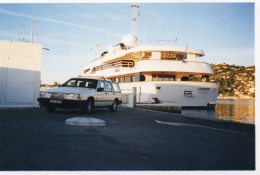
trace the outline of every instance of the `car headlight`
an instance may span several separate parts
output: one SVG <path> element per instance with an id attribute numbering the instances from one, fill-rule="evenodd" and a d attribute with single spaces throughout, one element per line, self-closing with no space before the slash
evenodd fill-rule
<path id="1" fill-rule="evenodd" d="M 82 99 L 82 96 L 81 98 L 80 94 L 67 93 L 66 95 L 65 93 L 65 99 Z"/>
<path id="2" fill-rule="evenodd" d="M 43 98 L 50 98 L 52 94 L 49 92 L 41 91 L 40 93 L 40 97 Z"/>

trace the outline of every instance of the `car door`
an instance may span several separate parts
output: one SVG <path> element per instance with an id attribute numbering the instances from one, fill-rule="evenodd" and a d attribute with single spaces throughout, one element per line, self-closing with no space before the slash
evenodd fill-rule
<path id="1" fill-rule="evenodd" d="M 105 82 L 102 80 L 101 80 L 98 82 L 97 89 L 100 88 L 104 88 L 104 89 L 103 91 L 99 91 L 99 93 L 97 90 L 97 94 L 95 98 L 95 106 L 106 106 L 107 101 L 106 97 L 107 99 L 106 95 L 107 97 L 105 86 Z"/>
<path id="2" fill-rule="evenodd" d="M 107 106 L 109 106 L 113 104 L 114 99 L 114 95 L 113 88 L 111 82 L 107 81 L 105 81 L 105 85 L 106 91 L 105 90 L 106 102 Z"/>

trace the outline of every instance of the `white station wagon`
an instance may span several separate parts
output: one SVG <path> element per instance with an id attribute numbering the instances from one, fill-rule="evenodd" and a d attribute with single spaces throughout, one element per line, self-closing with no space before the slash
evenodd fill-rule
<path id="1" fill-rule="evenodd" d="M 94 107 L 109 107 L 111 111 L 117 111 L 117 105 L 120 105 L 122 102 L 122 96 L 120 88 L 117 82 L 110 81 L 102 79 L 81 77 L 79 78 L 72 78 L 59 87 L 49 89 L 46 91 L 41 91 L 38 100 L 41 106 L 46 107 L 48 112 L 55 112 L 56 108 L 67 109 L 80 109 L 87 113 L 91 113 Z"/>

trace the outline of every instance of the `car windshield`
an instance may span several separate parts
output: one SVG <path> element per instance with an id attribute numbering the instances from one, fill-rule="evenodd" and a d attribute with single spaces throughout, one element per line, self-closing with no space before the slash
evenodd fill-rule
<path id="1" fill-rule="evenodd" d="M 97 84 L 98 80 L 90 79 L 71 79 L 69 80 L 62 85 L 61 87 L 75 87 L 90 88 L 94 88 L 94 90 L 97 86 Z"/>

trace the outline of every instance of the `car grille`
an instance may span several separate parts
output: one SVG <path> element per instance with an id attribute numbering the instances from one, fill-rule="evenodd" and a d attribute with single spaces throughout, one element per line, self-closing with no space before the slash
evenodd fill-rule
<path id="1" fill-rule="evenodd" d="M 53 92 L 51 96 L 52 99 L 64 99 L 64 97 L 65 93 Z"/>

